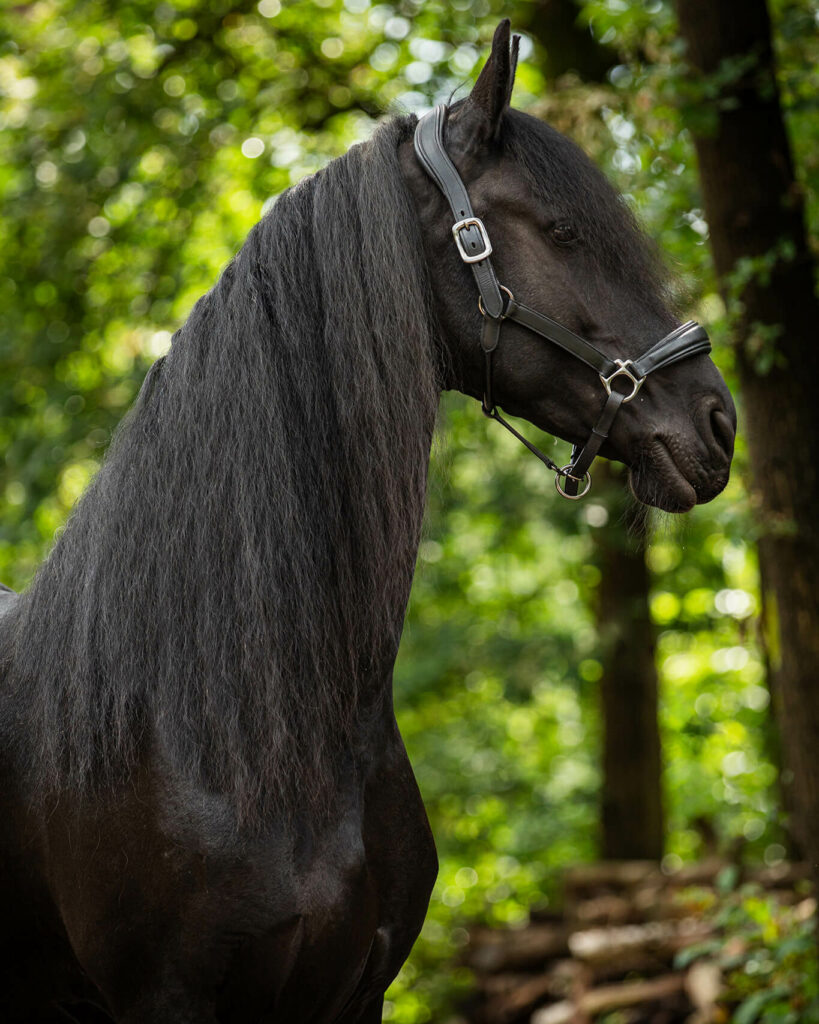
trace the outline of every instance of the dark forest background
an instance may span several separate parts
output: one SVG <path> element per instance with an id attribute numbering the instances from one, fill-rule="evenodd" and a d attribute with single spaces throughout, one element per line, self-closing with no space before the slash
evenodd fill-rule
<path id="1" fill-rule="evenodd" d="M 40 0 L 5 7 L 0 19 L 0 580 L 23 588 L 94 471 L 148 367 L 278 193 L 366 137 L 389 111 L 422 111 L 473 81 L 500 15 L 523 35 L 514 104 L 547 120 L 582 144 L 622 191 L 675 274 L 676 297 L 684 314 L 706 324 L 741 411 L 738 450 L 730 486 L 715 502 L 679 519 L 635 512 L 617 467 L 599 473 L 585 503 L 560 502 L 543 467 L 461 396 L 445 395 L 433 464 L 427 521 L 395 682 L 399 720 L 435 830 L 442 866 L 424 934 L 388 997 L 387 1018 L 404 1024 L 445 1019 L 471 980 L 458 955 L 473 921 L 513 927 L 560 901 L 562 870 L 601 858 L 657 860 L 666 874 L 705 857 L 772 868 L 791 858 L 819 872 L 819 485 L 815 261 L 819 236 L 819 2 L 809 0 L 601 0 L 314 2 Z M 746 936 L 745 951 L 728 975 L 721 1020 L 797 1024 L 819 1020 L 811 926 L 755 892 L 737 890 L 729 927 Z"/>

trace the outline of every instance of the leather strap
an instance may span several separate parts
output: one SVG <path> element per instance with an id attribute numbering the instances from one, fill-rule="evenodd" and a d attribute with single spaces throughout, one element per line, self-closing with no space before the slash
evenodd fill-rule
<path id="1" fill-rule="evenodd" d="M 492 394 L 492 356 L 500 340 L 501 320 L 485 316 L 481 337 L 481 344 L 485 357 L 485 377 L 484 392 L 482 402 L 482 409 L 486 415 L 491 416 L 495 410 Z"/>
<path id="2" fill-rule="evenodd" d="M 668 366 L 682 359 L 697 354 L 711 352 L 711 345 L 707 333 L 700 325 L 693 321 L 688 321 L 663 338 L 632 363 L 635 374 L 640 377 L 644 377 L 658 369 Z"/>
<path id="3" fill-rule="evenodd" d="M 577 496 L 578 488 L 588 472 L 594 459 L 603 443 L 606 439 L 616 416 L 626 396 L 624 393 L 613 390 L 607 397 L 603 410 L 585 445 L 579 451 L 577 446 L 573 449 L 571 463 L 563 488 L 566 494 L 571 497 Z"/>
<path id="4" fill-rule="evenodd" d="M 443 136 L 448 110 L 444 104 L 440 104 L 419 120 L 414 137 L 414 148 L 419 161 L 445 197 L 455 218 L 455 223 L 469 219 L 476 220 L 466 187 L 446 151 Z M 499 285 L 488 255 L 484 260 L 468 264 L 472 270 L 486 314 L 491 317 L 499 317 L 503 311 L 503 301 Z M 478 253 L 483 249 L 484 237 L 476 225 L 462 229 L 459 233 L 461 247 L 468 253 L 474 248 Z"/>
<path id="5" fill-rule="evenodd" d="M 500 414 L 495 405 L 490 411 L 484 410 L 485 415 L 497 421 L 511 433 L 551 470 L 559 475 L 564 475 L 564 470 L 555 462 L 526 438 Z"/>
<path id="6" fill-rule="evenodd" d="M 509 319 L 521 324 L 567 351 L 603 376 L 608 376 L 616 370 L 616 364 L 589 342 L 582 338 L 552 319 L 513 299 L 509 301 L 504 319 Z"/>

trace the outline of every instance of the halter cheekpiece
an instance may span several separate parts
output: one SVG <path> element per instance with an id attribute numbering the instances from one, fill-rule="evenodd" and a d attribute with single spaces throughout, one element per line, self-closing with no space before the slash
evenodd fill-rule
<path id="1" fill-rule="evenodd" d="M 490 260 L 492 246 L 485 226 L 472 209 L 466 187 L 445 149 L 443 136 L 448 110 L 442 103 L 420 119 L 414 135 L 415 152 L 425 170 L 445 196 L 455 218 L 452 233 L 461 259 L 471 268 L 479 293 L 478 304 L 483 320 L 481 344 L 485 357 L 485 381 L 482 408 L 485 415 L 498 421 L 555 473 L 556 488 L 562 496 L 575 500 L 587 494 L 591 486 L 590 466 L 607 436 L 619 409 L 635 397 L 649 374 L 690 356 L 710 352 L 711 345 L 705 330 L 694 321 L 688 321 L 661 339 L 637 359 L 611 359 L 586 340 L 545 315 L 517 301 L 511 291 L 499 283 Z M 524 437 L 501 415 L 493 398 L 493 355 L 501 339 L 502 325 L 507 319 L 518 323 L 575 356 L 598 373 L 606 396 L 602 412 L 585 445 L 574 445 L 570 464 L 561 467 Z M 611 386 L 617 380 L 626 390 Z"/>

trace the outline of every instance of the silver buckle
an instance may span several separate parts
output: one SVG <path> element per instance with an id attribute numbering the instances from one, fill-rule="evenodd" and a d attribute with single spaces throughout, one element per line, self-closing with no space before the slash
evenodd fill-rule
<path id="1" fill-rule="evenodd" d="M 636 396 L 646 377 L 638 378 L 630 371 L 629 367 L 634 365 L 631 360 L 625 360 L 615 359 L 614 362 L 619 368 L 607 378 L 601 374 L 600 378 L 606 391 L 607 395 L 611 395 L 611 384 L 613 380 L 619 376 L 625 376 L 632 382 L 633 390 L 623 398 L 623 405 L 629 402 Z"/>
<path id="2" fill-rule="evenodd" d="M 471 263 L 479 262 L 487 258 L 493 251 L 486 229 L 481 219 L 476 217 L 470 217 L 459 221 L 452 227 L 452 233 L 455 240 L 461 257 L 464 262 Z M 473 226 L 478 228 L 484 248 L 479 254 L 468 254 L 464 248 L 459 232 Z"/>

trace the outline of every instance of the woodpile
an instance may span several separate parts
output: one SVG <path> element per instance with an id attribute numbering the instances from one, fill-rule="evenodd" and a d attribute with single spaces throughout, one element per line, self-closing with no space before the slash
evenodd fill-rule
<path id="1" fill-rule="evenodd" d="M 527 927 L 511 930 L 473 928 L 466 954 L 466 964 L 476 973 L 477 990 L 463 1014 L 469 1024 L 589 1024 L 616 1011 L 622 1024 L 707 1024 L 723 1019 L 715 1009 L 724 984 L 717 962 L 699 958 L 684 969 L 675 969 L 677 953 L 714 937 L 714 926 L 693 911 L 691 902 L 680 899 L 681 891 L 695 886 L 713 890 L 722 872 L 740 870 L 717 858 L 666 875 L 655 862 L 606 862 L 573 868 L 566 875 L 563 913 L 534 913 Z M 786 904 L 794 902 L 794 886 L 809 876 L 806 866 L 783 864 L 774 868 L 742 870 L 742 882 L 756 882 Z"/>

